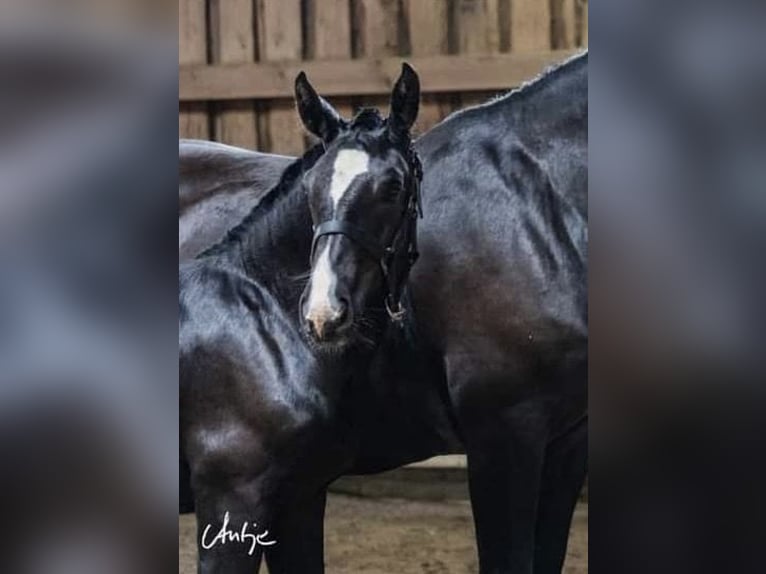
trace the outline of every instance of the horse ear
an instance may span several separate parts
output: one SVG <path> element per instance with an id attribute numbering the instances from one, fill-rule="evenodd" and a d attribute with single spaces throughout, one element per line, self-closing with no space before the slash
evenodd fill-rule
<path id="1" fill-rule="evenodd" d="M 304 72 L 300 72 L 295 81 L 295 99 L 299 114 L 306 129 L 327 144 L 338 135 L 343 125 L 343 121 L 336 110 L 325 100 L 317 94 Z"/>
<path id="2" fill-rule="evenodd" d="M 392 125 L 395 129 L 409 131 L 414 123 L 418 114 L 420 97 L 420 84 L 418 75 L 413 68 L 406 63 L 403 63 L 401 73 L 394 87 L 391 98 L 390 113 L 389 117 Z"/>

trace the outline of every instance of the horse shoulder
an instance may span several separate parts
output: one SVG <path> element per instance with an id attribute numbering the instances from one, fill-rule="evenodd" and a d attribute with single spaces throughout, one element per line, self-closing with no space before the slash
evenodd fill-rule
<path id="1" fill-rule="evenodd" d="M 413 271 L 412 283 L 419 317 L 424 317 L 424 328 L 441 349 L 451 349 L 454 361 L 471 364 L 469 371 L 495 365 L 497 373 L 524 372 L 536 361 L 548 362 L 545 350 L 560 346 L 585 344 L 587 331 L 584 249 L 585 225 L 574 208 L 561 198 L 553 188 L 544 163 L 538 160 L 517 140 L 502 142 L 481 133 L 472 140 L 473 145 L 449 154 L 430 153 L 431 165 L 427 164 L 423 195 L 426 215 L 421 230 L 421 259 Z"/>
<path id="2" fill-rule="evenodd" d="M 284 445 L 296 442 L 328 417 L 327 402 L 316 379 L 320 374 L 310 353 L 273 298 L 257 284 L 235 270 L 196 261 L 180 273 L 181 319 L 179 340 L 181 403 L 186 423 L 184 435 L 192 454 L 189 459 L 216 468 L 243 470 L 240 460 L 244 452 L 253 459 L 246 467 L 252 472 L 266 456 L 273 456 L 284 449 Z"/>

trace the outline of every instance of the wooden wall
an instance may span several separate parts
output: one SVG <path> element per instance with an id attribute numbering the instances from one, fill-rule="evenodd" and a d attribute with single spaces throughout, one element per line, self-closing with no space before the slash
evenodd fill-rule
<path id="1" fill-rule="evenodd" d="M 417 129 L 421 134 L 454 110 L 482 101 L 537 74 L 546 66 L 563 59 L 587 44 L 587 0 L 179 0 L 179 128 L 181 137 L 209 139 L 253 149 L 298 155 L 308 144 L 291 100 L 294 75 L 303 68 L 319 91 L 348 116 L 361 105 L 387 106 L 387 95 L 404 58 L 419 71 L 424 93 Z"/>

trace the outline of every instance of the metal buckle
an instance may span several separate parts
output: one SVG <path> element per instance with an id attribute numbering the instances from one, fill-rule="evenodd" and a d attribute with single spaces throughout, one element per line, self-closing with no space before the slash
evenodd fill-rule
<path id="1" fill-rule="evenodd" d="M 385 297 L 385 307 L 390 319 L 395 323 L 400 324 L 402 323 L 406 315 L 406 309 L 402 306 L 401 301 L 398 301 L 396 305 L 397 306 L 396 310 L 392 310 L 390 304 L 390 297 Z"/>

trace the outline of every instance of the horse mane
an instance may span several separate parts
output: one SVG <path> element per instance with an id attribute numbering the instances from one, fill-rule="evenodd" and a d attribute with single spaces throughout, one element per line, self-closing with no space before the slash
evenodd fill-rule
<path id="1" fill-rule="evenodd" d="M 196 258 L 220 254 L 226 251 L 231 245 L 239 243 L 240 241 L 252 227 L 271 213 L 277 204 L 278 200 L 286 196 L 305 171 L 311 168 L 324 153 L 324 148 L 321 143 L 312 147 L 288 166 L 283 173 L 278 183 L 266 192 L 241 222 L 228 231 L 225 237 L 218 242 L 198 254 Z"/>
<path id="2" fill-rule="evenodd" d="M 562 61 L 551 65 L 547 67 L 535 77 L 530 80 L 524 82 L 519 86 L 497 97 L 489 102 L 490 103 L 496 100 L 510 98 L 516 95 L 523 95 L 543 89 L 572 67 L 582 64 L 587 63 L 588 57 L 588 50 L 581 51 Z"/>

